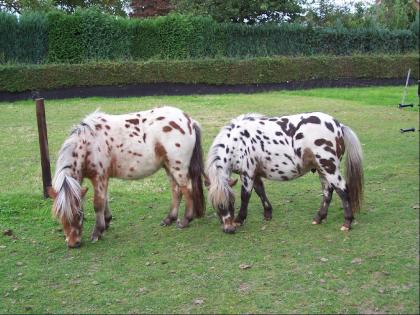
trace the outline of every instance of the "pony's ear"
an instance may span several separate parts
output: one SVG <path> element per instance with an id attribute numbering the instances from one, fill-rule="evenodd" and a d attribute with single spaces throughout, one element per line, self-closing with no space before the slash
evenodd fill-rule
<path id="1" fill-rule="evenodd" d="M 55 199 L 57 195 L 57 194 L 53 188 L 52 186 L 48 186 L 47 188 L 47 192 L 49 196 L 51 199 Z"/>
<path id="2" fill-rule="evenodd" d="M 229 179 L 228 182 L 229 186 L 231 187 L 235 186 L 238 181 L 238 179 Z"/>
<path id="3" fill-rule="evenodd" d="M 82 187 L 81 190 L 81 196 L 83 199 L 88 190 L 88 187 Z"/>

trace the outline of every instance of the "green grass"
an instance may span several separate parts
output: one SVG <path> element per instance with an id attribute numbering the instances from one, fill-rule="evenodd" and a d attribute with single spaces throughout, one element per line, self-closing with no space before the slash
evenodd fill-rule
<path id="1" fill-rule="evenodd" d="M 419 127 L 418 108 L 399 110 L 396 106 L 401 100 L 402 89 L 394 87 L 370 88 L 333 89 L 229 95 L 108 99 L 98 98 L 46 101 L 51 161 L 53 166 L 58 151 L 72 125 L 98 107 L 110 113 L 121 113 L 146 109 L 157 105 L 170 104 L 180 107 L 201 123 L 203 128 L 203 145 L 205 153 L 219 129 L 232 118 L 242 113 L 253 112 L 275 115 L 312 111 L 321 111 L 331 114 L 354 130 L 362 141 L 365 157 L 365 204 L 350 233 L 340 232 L 343 214 L 338 198 L 334 195 L 327 223 L 313 227 L 310 222 L 321 201 L 320 183 L 316 175 L 309 174 L 298 180 L 285 183 L 265 182 L 268 196 L 274 207 L 272 222 L 263 222 L 260 201 L 254 193 L 251 199 L 247 222 L 234 236 L 222 233 L 218 220 L 209 206 L 203 219 L 193 221 L 188 229 L 178 230 L 174 227 L 160 227 L 159 223 L 169 209 L 170 189 L 163 171 L 141 181 L 112 180 L 110 186 L 111 206 L 115 219 L 102 240 L 94 244 L 89 242 L 89 235 L 94 224 L 91 188 L 88 193 L 85 211 L 87 219 L 81 249 L 67 250 L 60 226 L 50 215 L 51 201 L 42 199 L 42 185 L 34 104 L 30 101 L 0 104 L 0 230 L 13 229 L 13 237 L 0 234 L 0 313 L 312 313 L 418 313 L 419 307 L 419 194 L 419 132 L 402 134 L 398 130 L 403 127 Z M 410 87 L 408 102 L 418 103 L 415 87 Z M 252 268 L 243 270 L 238 267 L 241 263 L 251 264 Z M 203 300 L 202 304 L 193 303 L 198 299 Z"/>

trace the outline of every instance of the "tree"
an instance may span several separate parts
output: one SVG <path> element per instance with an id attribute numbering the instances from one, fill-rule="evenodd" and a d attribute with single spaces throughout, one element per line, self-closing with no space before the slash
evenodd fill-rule
<path id="1" fill-rule="evenodd" d="M 53 8 L 52 0 L 0 0 L 0 10 L 5 12 L 21 14 L 25 11 L 47 11 Z"/>
<path id="2" fill-rule="evenodd" d="M 174 7 L 169 0 L 132 0 L 130 4 L 131 10 L 130 17 L 140 17 L 159 16 L 168 14 Z"/>
<path id="3" fill-rule="evenodd" d="M 302 11 L 301 5 L 304 0 L 216 0 L 171 0 L 178 12 L 188 14 L 209 16 L 213 17 L 216 21 L 223 22 L 231 22 L 252 24 L 257 23 L 262 23 L 272 21 L 279 22 L 286 21 L 293 21 Z"/>
<path id="4" fill-rule="evenodd" d="M 382 0 L 377 6 L 377 18 L 379 23 L 391 29 L 408 29 L 416 19 L 416 15 L 417 11 L 413 0 Z"/>
<path id="5" fill-rule="evenodd" d="M 114 15 L 127 16 L 126 10 L 128 6 L 129 0 L 0 0 L 0 11 L 4 11 L 8 12 L 21 14 L 26 11 L 47 11 L 55 9 L 61 10 L 70 13 L 74 12 L 78 7 L 83 8 L 95 7 L 99 8 L 102 12 Z"/>

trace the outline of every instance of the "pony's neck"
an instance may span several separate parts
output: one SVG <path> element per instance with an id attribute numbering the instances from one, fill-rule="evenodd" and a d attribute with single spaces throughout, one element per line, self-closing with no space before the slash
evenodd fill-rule
<path id="1" fill-rule="evenodd" d="M 66 175 L 74 178 L 80 183 L 83 178 L 83 172 L 84 162 L 87 153 L 86 146 L 86 141 L 79 136 L 81 135 L 73 134 L 66 140 L 61 149 L 57 160 L 56 167 L 56 176 L 59 172 L 63 172 Z"/>

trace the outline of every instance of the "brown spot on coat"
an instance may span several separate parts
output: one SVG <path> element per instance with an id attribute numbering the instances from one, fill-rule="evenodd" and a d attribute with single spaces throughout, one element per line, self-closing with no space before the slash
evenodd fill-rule
<path id="1" fill-rule="evenodd" d="M 162 116 L 161 116 L 159 117 L 157 117 L 156 120 L 162 120 L 166 118 Z"/>
<path id="2" fill-rule="evenodd" d="M 341 137 L 337 137 L 335 138 L 336 144 L 336 155 L 340 160 L 343 155 L 345 151 L 344 139 Z"/>
<path id="3" fill-rule="evenodd" d="M 333 124 L 329 123 L 330 122 L 325 122 L 325 126 L 332 132 L 334 132 L 334 128 Z"/>
<path id="4" fill-rule="evenodd" d="M 334 174 L 336 170 L 336 166 L 334 162 L 334 160 L 328 159 L 320 159 L 320 163 L 322 167 L 326 172 L 330 174 Z"/>
<path id="5" fill-rule="evenodd" d="M 96 124 L 95 127 L 96 130 L 101 130 L 102 129 L 102 125 L 100 124 Z"/>
<path id="6" fill-rule="evenodd" d="M 165 165 L 168 164 L 169 161 L 167 156 L 167 152 L 163 145 L 158 142 L 155 146 L 155 151 L 156 157 L 165 163 Z"/>
<path id="7" fill-rule="evenodd" d="M 172 128 L 179 130 L 182 134 L 185 134 L 185 131 L 174 121 L 170 121 L 169 124 Z"/>
<path id="8" fill-rule="evenodd" d="M 320 138 L 322 139 L 317 139 L 314 141 L 315 145 L 320 146 L 324 145 L 324 144 L 330 147 L 333 147 L 333 143 L 331 141 L 324 139 Z"/>
<path id="9" fill-rule="evenodd" d="M 175 143 L 176 148 L 177 147 L 180 147 L 180 144 L 179 143 Z"/>
<path id="10" fill-rule="evenodd" d="M 138 125 L 139 123 L 139 119 L 135 118 L 131 119 L 127 119 L 126 122 L 129 122 L 131 124 Z"/>
<path id="11" fill-rule="evenodd" d="M 190 134 L 192 134 L 191 121 L 191 117 L 190 119 L 189 115 L 184 112 L 183 113 L 185 117 L 186 117 L 188 122 L 187 124 L 189 131 Z"/>
<path id="12" fill-rule="evenodd" d="M 169 132 L 173 129 L 169 126 L 164 126 L 162 130 L 164 131 L 162 132 Z"/>
<path id="13" fill-rule="evenodd" d="M 313 153 L 310 149 L 306 148 L 303 150 L 302 159 L 302 163 L 303 161 L 301 173 L 305 173 L 309 171 L 309 170 L 314 168 L 317 169 L 318 169 L 318 165 L 315 157 Z"/>

